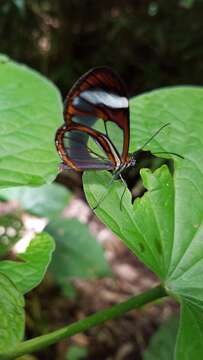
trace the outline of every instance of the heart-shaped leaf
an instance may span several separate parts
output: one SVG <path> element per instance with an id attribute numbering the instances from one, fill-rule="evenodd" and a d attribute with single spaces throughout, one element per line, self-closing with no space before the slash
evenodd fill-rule
<path id="1" fill-rule="evenodd" d="M 5 352 L 15 346 L 18 341 L 22 340 L 24 332 L 24 299 L 22 295 L 8 277 L 1 273 L 0 274 L 0 295 L 1 293 L 0 300 L 0 353 Z"/>
<path id="2" fill-rule="evenodd" d="M 182 301 L 186 301 L 193 305 L 203 308 L 203 241 L 203 173 L 202 169 L 203 161 L 203 89 L 192 87 L 181 87 L 159 90 L 137 97 L 131 101 L 131 151 L 140 148 L 153 133 L 164 124 L 170 123 L 147 147 L 152 153 L 165 152 L 175 152 L 185 157 L 181 159 L 172 155 L 174 162 L 174 173 L 173 178 L 165 166 L 152 173 L 148 170 L 142 170 L 141 174 L 147 191 L 141 199 L 136 199 L 132 206 L 131 202 L 131 195 L 126 191 L 122 204 L 122 211 L 118 208 L 123 189 L 122 184 L 114 184 L 106 197 L 96 210 L 97 214 L 103 222 L 113 230 L 147 266 L 158 275 L 168 292 Z M 110 175 L 99 173 L 86 173 L 84 177 L 84 186 L 89 203 L 94 206 L 106 190 Z M 181 359 L 178 354 L 176 359 Z M 180 331 L 184 331 L 182 325 Z"/>
<path id="3" fill-rule="evenodd" d="M 19 291 L 23 294 L 28 292 L 39 284 L 43 278 L 47 268 L 51 259 L 52 253 L 54 250 L 54 242 L 52 238 L 49 234 L 45 233 L 41 233 L 34 238 L 30 243 L 28 247 L 24 253 L 18 255 L 18 261 L 14 261 L 6 260 L 0 262 L 0 272 L 6 275 L 15 285 Z"/>
<path id="4" fill-rule="evenodd" d="M 54 137 L 56 129 L 62 122 L 62 106 L 59 93 L 55 86 L 49 81 L 34 71 L 25 66 L 16 63 L 1 55 L 0 60 L 0 159 L 0 187 L 5 188 L 10 186 L 29 185 L 39 185 L 50 182 L 56 177 L 59 158 L 56 152 L 54 142 Z"/>

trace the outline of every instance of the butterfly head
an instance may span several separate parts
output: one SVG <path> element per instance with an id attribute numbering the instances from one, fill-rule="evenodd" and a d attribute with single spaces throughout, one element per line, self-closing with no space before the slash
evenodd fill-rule
<path id="1" fill-rule="evenodd" d="M 135 157 L 132 156 L 129 161 L 127 165 L 127 167 L 135 167 L 137 161 L 136 161 Z"/>

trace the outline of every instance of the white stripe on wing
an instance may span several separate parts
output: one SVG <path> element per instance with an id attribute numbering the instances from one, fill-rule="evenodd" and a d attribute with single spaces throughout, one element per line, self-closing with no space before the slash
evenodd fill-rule
<path id="1" fill-rule="evenodd" d="M 127 108 L 128 106 L 128 100 L 126 97 L 122 97 L 118 95 L 113 93 L 109 93 L 103 90 L 97 89 L 93 90 L 86 90 L 80 93 L 80 97 L 85 100 L 94 105 L 101 104 L 102 104 L 111 108 Z"/>

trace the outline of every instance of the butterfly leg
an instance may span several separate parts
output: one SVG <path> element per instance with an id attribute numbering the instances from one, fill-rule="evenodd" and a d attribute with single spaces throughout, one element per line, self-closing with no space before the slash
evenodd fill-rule
<path id="1" fill-rule="evenodd" d="M 124 195 L 127 188 L 127 184 L 125 180 L 122 176 L 123 175 L 119 174 L 119 178 L 117 173 L 115 173 L 112 177 L 109 183 L 108 183 L 106 192 L 104 192 L 104 193 L 98 201 L 96 205 L 93 207 L 93 211 L 94 210 L 101 204 L 108 194 L 111 186 L 114 181 L 120 178 L 122 181 L 125 187 L 121 197 L 120 204 L 120 208 L 122 211 L 122 200 Z"/>
<path id="2" fill-rule="evenodd" d="M 113 176 L 107 186 L 107 189 L 100 198 L 96 204 L 93 208 L 94 211 L 97 207 L 99 207 L 99 206 L 103 201 L 106 197 L 107 196 L 111 186 L 115 179 L 114 178 Z"/>
<path id="3" fill-rule="evenodd" d="M 124 189 L 120 200 L 120 209 L 122 212 L 122 202 L 126 189 L 128 188 L 127 183 L 124 178 L 123 178 L 121 174 L 120 175 L 119 174 L 120 178 L 124 185 Z"/>

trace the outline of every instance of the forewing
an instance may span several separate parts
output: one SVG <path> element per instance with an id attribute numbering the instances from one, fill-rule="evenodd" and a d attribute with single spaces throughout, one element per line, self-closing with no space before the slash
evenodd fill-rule
<path id="1" fill-rule="evenodd" d="M 111 139 L 111 135 L 108 131 L 107 122 L 112 122 L 119 128 L 122 136 L 120 141 L 122 149 L 117 149 L 120 156 L 123 161 L 126 161 L 128 155 L 129 139 L 129 106 L 128 99 L 125 87 L 120 78 L 110 69 L 110 68 L 103 67 L 90 70 L 89 72 L 85 74 L 78 80 L 69 93 L 66 100 L 64 110 L 64 119 L 67 126 L 70 127 L 75 123 L 84 125 L 93 129 L 98 129 Z M 115 149 L 117 144 L 114 143 Z"/>

